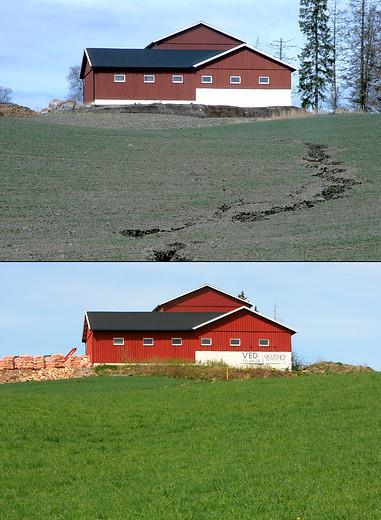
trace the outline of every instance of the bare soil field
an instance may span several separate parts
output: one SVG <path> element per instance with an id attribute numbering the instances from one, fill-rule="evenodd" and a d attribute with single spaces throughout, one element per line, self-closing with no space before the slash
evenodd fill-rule
<path id="1" fill-rule="evenodd" d="M 46 114 L 45 116 L 38 116 L 39 120 L 42 117 L 49 123 L 87 127 L 111 129 L 117 129 L 121 128 L 125 129 L 140 130 L 164 129 L 203 128 L 222 125 L 242 123 L 250 121 L 248 118 L 203 118 L 184 115 L 176 115 L 170 114 L 166 115 L 160 114 L 131 113 L 127 114 L 115 112 L 86 112 L 75 111 L 71 112 L 54 112 Z"/>
<path id="2" fill-rule="evenodd" d="M 1 221 L 0 256 L 3 260 L 377 260 L 381 258 L 379 148 L 381 140 L 381 115 L 341 115 L 268 120 L 205 118 L 160 114 L 79 113 L 74 112 L 20 119 L 0 118 L 0 215 Z"/>

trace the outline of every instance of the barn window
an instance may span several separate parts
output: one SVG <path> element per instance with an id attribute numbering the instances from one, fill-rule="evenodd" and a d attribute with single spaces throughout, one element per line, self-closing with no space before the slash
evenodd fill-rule
<path id="1" fill-rule="evenodd" d="M 183 75 L 173 75 L 172 78 L 172 83 L 181 83 L 181 85 L 184 81 L 184 79 Z"/>
<path id="2" fill-rule="evenodd" d="M 116 346 L 124 346 L 124 338 L 113 338 L 113 345 Z"/>
<path id="3" fill-rule="evenodd" d="M 263 347 L 268 347 L 270 344 L 270 340 L 268 339 L 259 339 L 258 344 L 258 346 Z"/>
<path id="4" fill-rule="evenodd" d="M 201 338 L 201 346 L 211 346 L 212 344 L 212 339 L 210 338 Z"/>
<path id="5" fill-rule="evenodd" d="M 155 83 L 155 75 L 151 74 L 152 75 L 144 75 L 144 83 Z"/>
<path id="6" fill-rule="evenodd" d="M 182 346 L 182 338 L 172 338 L 171 342 L 172 346 Z"/>
<path id="7" fill-rule="evenodd" d="M 259 84 L 269 84 L 270 82 L 270 78 L 267 76 L 260 76 L 259 79 Z"/>
<path id="8" fill-rule="evenodd" d="M 231 347 L 235 347 L 240 346 L 241 342 L 239 338 L 231 338 L 230 341 L 230 345 Z"/>
<path id="9" fill-rule="evenodd" d="M 153 346 L 154 344 L 154 339 L 152 338 L 143 338 L 143 346 Z"/>
<path id="10" fill-rule="evenodd" d="M 230 76 L 230 84 L 241 84 L 241 76 Z"/>
<path id="11" fill-rule="evenodd" d="M 201 83 L 206 84 L 212 84 L 213 82 L 213 76 L 209 75 L 205 75 L 201 76 Z"/>
<path id="12" fill-rule="evenodd" d="M 124 83 L 126 81 L 125 76 L 124 74 L 115 74 L 114 77 L 114 82 L 117 83 Z"/>

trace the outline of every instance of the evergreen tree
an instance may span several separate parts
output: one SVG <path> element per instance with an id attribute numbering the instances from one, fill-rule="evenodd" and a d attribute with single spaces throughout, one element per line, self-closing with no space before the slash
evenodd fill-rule
<path id="1" fill-rule="evenodd" d="M 333 49 L 329 24 L 327 0 L 301 0 L 300 5 L 300 16 L 299 23 L 301 31 L 306 36 L 306 42 L 299 57 L 301 64 L 299 72 L 299 91 L 301 95 L 302 107 L 307 108 L 311 107 L 314 111 L 318 112 L 321 102 L 325 100 L 327 95 L 327 90 L 333 78 Z"/>

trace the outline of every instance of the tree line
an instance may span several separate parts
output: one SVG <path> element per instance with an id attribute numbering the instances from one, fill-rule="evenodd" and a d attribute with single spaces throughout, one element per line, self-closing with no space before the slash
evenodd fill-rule
<path id="1" fill-rule="evenodd" d="M 324 106 L 334 111 L 343 106 L 366 112 L 381 110 L 381 10 L 378 0 L 349 0 L 344 4 L 344 0 L 300 0 L 299 25 L 306 42 L 299 56 L 300 63 L 299 74 L 299 91 L 302 107 L 311 109 L 317 112 Z"/>

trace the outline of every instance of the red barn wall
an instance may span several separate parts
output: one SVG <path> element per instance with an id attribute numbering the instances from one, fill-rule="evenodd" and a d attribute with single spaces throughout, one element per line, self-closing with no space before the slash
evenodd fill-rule
<path id="1" fill-rule="evenodd" d="M 291 89 L 291 71 L 286 67 L 272 60 L 247 49 L 241 49 L 241 50 L 206 65 L 197 71 L 197 83 L 198 88 L 202 87 L 215 88 L 239 88 L 262 89 Z M 209 85 L 201 84 L 201 75 L 213 75 L 213 83 Z M 230 75 L 241 75 L 241 85 L 230 85 Z M 259 84 L 259 76 L 269 76 L 270 80 L 270 85 Z"/>
<path id="2" fill-rule="evenodd" d="M 94 332 L 92 340 L 92 363 L 109 363 L 142 362 L 146 361 L 176 359 L 187 361 L 195 361 L 195 350 L 220 351 L 252 351 L 275 352 L 291 352 L 291 333 L 281 327 L 272 324 L 253 315 L 247 315 L 243 312 L 233 319 L 225 318 L 225 319 L 193 332 L 160 332 L 156 333 L 146 332 L 123 333 L 119 332 Z M 142 345 L 142 337 L 153 337 L 156 343 L 151 347 Z M 201 337 L 212 337 L 212 346 L 201 347 L 200 342 Z M 125 337 L 125 346 L 113 346 L 113 337 Z M 258 341 L 261 337 L 270 339 L 270 347 L 258 347 Z M 171 337 L 181 337 L 183 341 L 183 346 L 171 346 Z M 230 338 L 241 338 L 241 347 L 230 347 Z"/>
<path id="3" fill-rule="evenodd" d="M 209 49 L 218 50 L 226 50 L 235 47 L 243 41 L 228 36 L 203 26 L 198 26 L 167 38 L 160 42 L 154 44 L 151 48 L 170 49 L 196 49 L 205 50 Z"/>
<path id="4" fill-rule="evenodd" d="M 150 71 L 136 72 L 119 70 L 121 71 L 107 71 L 95 73 L 95 79 L 96 99 L 135 100 L 187 100 L 191 101 L 195 100 L 195 72 L 161 72 Z M 177 84 L 172 83 L 172 74 L 183 74 L 185 83 Z M 114 74 L 126 74 L 126 83 L 114 83 Z M 144 83 L 144 74 L 155 74 L 155 83 Z"/>
<path id="5" fill-rule="evenodd" d="M 84 103 L 86 104 L 91 103 L 95 100 L 94 93 L 94 73 L 92 69 L 85 77 L 83 81 L 84 81 Z"/>
<path id="6" fill-rule="evenodd" d="M 164 304 L 157 309 L 160 312 L 218 312 L 225 313 L 245 305 L 245 303 L 237 300 L 227 295 L 214 290 L 208 287 L 205 287 Z"/>

